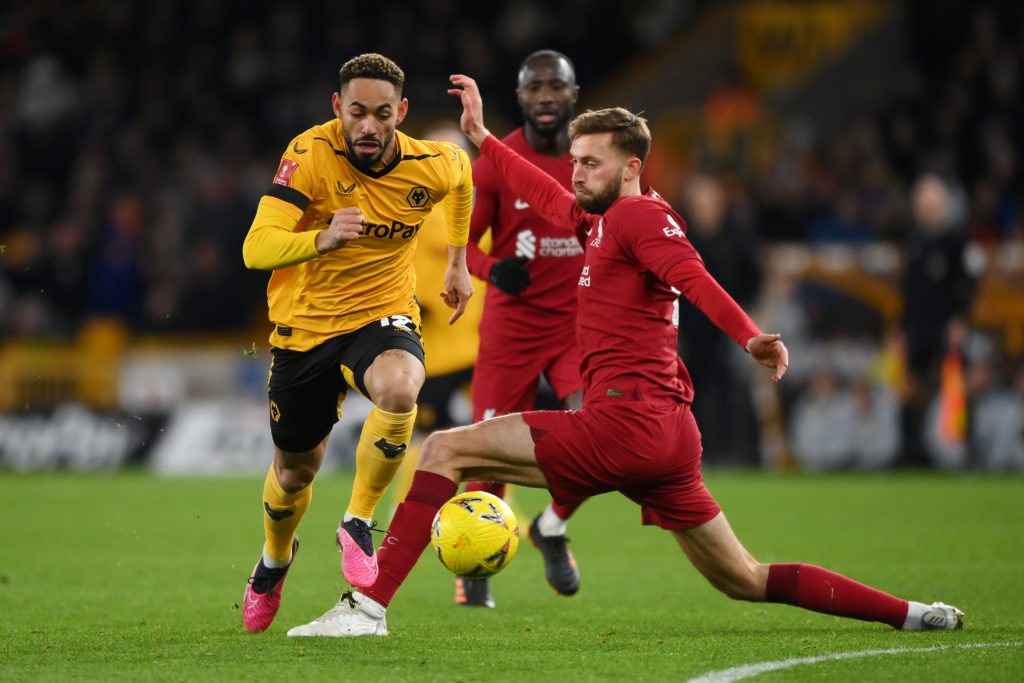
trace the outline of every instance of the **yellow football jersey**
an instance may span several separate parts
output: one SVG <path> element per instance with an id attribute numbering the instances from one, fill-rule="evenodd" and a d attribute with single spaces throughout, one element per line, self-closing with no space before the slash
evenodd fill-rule
<path id="1" fill-rule="evenodd" d="M 472 201 L 471 163 L 465 152 L 453 144 L 413 139 L 396 130 L 396 158 L 381 170 L 364 173 L 348 162 L 341 121 L 336 119 L 309 129 L 292 140 L 285 152 L 269 192 L 261 198 L 256 216 L 243 245 L 244 260 L 251 267 L 273 270 L 267 290 L 270 320 L 276 325 L 269 339 L 277 347 L 305 351 L 330 338 L 349 332 L 390 315 L 406 315 L 419 322 L 419 310 L 414 298 L 416 283 L 413 258 L 417 236 L 431 210 L 450 194 L 450 201 L 445 202 L 448 245 L 466 245 Z M 327 228 L 338 208 L 357 206 L 368 222 L 360 238 L 335 251 L 319 256 L 314 245 L 316 232 Z"/>

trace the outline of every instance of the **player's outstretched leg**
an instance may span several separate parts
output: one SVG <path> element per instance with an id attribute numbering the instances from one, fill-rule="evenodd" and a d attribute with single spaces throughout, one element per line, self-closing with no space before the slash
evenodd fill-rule
<path id="1" fill-rule="evenodd" d="M 927 605 L 902 599 L 824 568 L 813 565 L 798 563 L 761 564 L 740 544 L 722 513 L 705 523 L 686 530 L 672 532 L 690 560 L 712 585 L 733 599 L 783 603 L 826 614 L 884 623 L 901 630 L 946 629 L 961 628 L 963 612 L 942 603 Z"/>
<path id="2" fill-rule="evenodd" d="M 956 629 L 962 628 L 963 611 L 936 601 L 930 605 L 904 600 L 821 567 L 805 564 L 770 564 L 768 568 L 765 601 L 788 604 L 828 614 L 885 623 L 899 630 Z"/>
<path id="3" fill-rule="evenodd" d="M 272 623 L 279 609 L 284 581 L 293 562 L 299 546 L 299 541 L 297 535 L 293 540 L 291 557 L 286 566 L 278 568 L 267 567 L 262 556 L 256 565 L 248 580 L 243 597 L 243 619 L 248 632 L 264 632 Z"/>
<path id="4" fill-rule="evenodd" d="M 493 608 L 497 605 L 490 593 L 488 578 L 476 579 L 459 576 L 455 578 L 455 603 L 461 606 L 479 606 Z"/>
<path id="5" fill-rule="evenodd" d="M 530 523 L 529 532 L 531 541 L 541 552 L 544 559 L 547 580 L 557 593 L 567 596 L 573 595 L 579 590 L 580 578 L 578 567 L 572 552 L 568 548 L 568 540 L 564 533 L 565 529 L 565 521 L 558 517 L 550 505 Z"/>
<path id="6" fill-rule="evenodd" d="M 388 636 L 384 607 L 357 592 L 347 592 L 342 595 L 337 604 L 321 616 L 310 623 L 292 628 L 286 634 L 292 637 L 349 637 L 370 635 L 375 636 Z"/>

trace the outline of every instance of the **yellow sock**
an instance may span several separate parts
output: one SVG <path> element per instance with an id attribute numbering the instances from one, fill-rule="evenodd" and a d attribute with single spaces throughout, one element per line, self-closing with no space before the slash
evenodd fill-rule
<path id="1" fill-rule="evenodd" d="M 312 499 L 312 484 L 296 493 L 287 493 L 281 487 L 273 463 L 266 478 L 263 492 L 264 506 L 264 526 L 266 538 L 266 552 L 272 559 L 286 562 L 291 556 L 293 536 Z"/>
<path id="2" fill-rule="evenodd" d="M 409 443 L 415 424 L 416 409 L 408 413 L 390 413 L 374 407 L 365 421 L 356 451 L 356 474 L 348 510 L 349 514 L 366 519 L 371 518 L 378 503 L 400 467 Z"/>
<path id="3" fill-rule="evenodd" d="M 389 498 L 392 503 L 392 511 L 403 501 L 410 488 L 418 464 L 421 447 L 424 439 L 422 435 L 417 435 L 411 442 L 397 476 L 392 484 L 388 489 Z"/>

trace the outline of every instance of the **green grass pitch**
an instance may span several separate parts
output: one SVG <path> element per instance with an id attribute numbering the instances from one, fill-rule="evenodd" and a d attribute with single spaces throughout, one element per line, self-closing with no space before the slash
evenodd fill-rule
<path id="1" fill-rule="evenodd" d="M 588 501 L 573 520 L 569 534 L 582 573 L 582 591 L 573 598 L 557 597 L 545 583 L 539 553 L 526 541 L 508 569 L 491 582 L 498 609 L 455 607 L 452 577 L 428 554 L 421 559 L 388 611 L 389 638 L 289 639 L 286 629 L 316 617 L 333 604 L 343 587 L 332 535 L 349 494 L 349 473 L 325 474 L 316 484 L 313 504 L 299 531 L 303 546 L 286 584 L 281 612 L 266 634 L 245 633 L 239 608 L 245 581 L 262 545 L 260 479 L 162 479 L 140 472 L 0 474 L 0 680 L 78 680 L 535 681 L 683 681 L 711 673 L 709 680 L 737 680 L 719 672 L 738 666 L 800 658 L 823 658 L 755 676 L 752 680 L 909 681 L 923 680 L 1020 681 L 1024 675 L 1024 479 L 927 474 L 802 476 L 711 470 L 705 478 L 743 542 L 759 560 L 817 563 L 906 598 L 955 604 L 968 613 L 963 632 L 899 633 L 884 625 L 834 618 L 785 606 L 732 602 L 711 589 L 688 563 L 667 532 L 639 526 L 639 509 L 616 493 Z M 512 498 L 523 528 L 546 501 L 543 491 L 516 488 Z M 831 654 L 902 650 L 839 659 Z"/>

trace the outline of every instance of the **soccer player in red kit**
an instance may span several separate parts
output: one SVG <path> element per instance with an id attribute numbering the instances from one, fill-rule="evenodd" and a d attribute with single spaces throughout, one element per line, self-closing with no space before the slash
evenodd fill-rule
<path id="1" fill-rule="evenodd" d="M 671 318 L 677 289 L 761 364 L 774 370 L 771 380 L 780 381 L 789 365 L 788 352 L 778 334 L 764 334 L 705 270 L 699 255 L 686 238 L 684 221 L 654 190 L 640 191 L 639 176 L 651 142 L 645 120 L 621 108 L 587 111 L 571 123 L 574 196 L 490 135 L 483 123 L 482 103 L 474 80 L 460 75 L 450 77 L 464 108 L 461 124 L 470 139 L 492 160 L 513 189 L 552 220 L 577 230 L 586 245 L 585 265 L 578 282 L 578 339 L 583 357 L 584 403 L 580 411 L 537 411 L 509 415 L 430 435 L 425 443 L 411 489 L 397 511 L 379 551 L 380 571 L 374 585 L 342 596 L 337 605 L 315 621 L 289 630 L 289 636 L 331 636 L 387 635 L 385 610 L 429 541 L 431 522 L 438 508 L 456 492 L 459 480 L 467 475 L 550 489 L 556 501 L 569 502 L 616 490 L 641 505 L 643 522 L 669 530 L 693 565 L 717 588 L 733 599 L 784 603 L 834 615 L 885 623 L 902 630 L 961 628 L 963 612 L 941 603 L 926 604 L 904 600 L 812 564 L 759 564 L 741 544 L 702 481 L 700 435 L 689 408 L 693 396 L 688 374 L 675 350 L 677 333 Z"/>
<path id="2" fill-rule="evenodd" d="M 480 344 L 472 379 L 473 423 L 503 414 L 534 410 L 542 374 L 566 409 L 581 408 L 582 388 L 575 331 L 576 281 L 583 266 L 583 248 L 573 234 L 547 220 L 509 187 L 490 159 L 483 157 L 474 162 L 474 200 L 466 262 L 472 274 L 489 282 L 479 329 Z M 552 50 L 540 50 L 524 58 L 517 76 L 517 97 L 525 123 L 502 139 L 504 143 L 568 189 L 571 185 L 572 165 L 568 127 L 578 95 L 574 66 L 567 56 Z M 565 522 L 577 507 L 552 503 L 530 523 L 530 536 L 544 556 L 547 580 L 560 595 L 574 595 L 579 589 L 579 571 L 566 543 Z M 494 607 L 487 579 L 456 578 L 456 602 L 461 605 Z M 483 490 L 503 497 L 504 483 L 473 481 L 466 484 L 466 491 Z M 489 227 L 493 245 L 488 255 L 475 246 Z"/>

